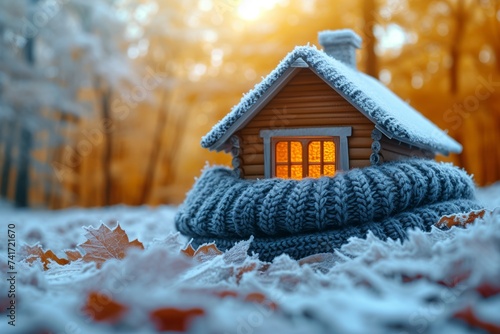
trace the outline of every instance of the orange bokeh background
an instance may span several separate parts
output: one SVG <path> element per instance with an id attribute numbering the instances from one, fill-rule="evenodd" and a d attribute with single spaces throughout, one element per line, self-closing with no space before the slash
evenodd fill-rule
<path id="1" fill-rule="evenodd" d="M 122 203 L 133 205 L 179 204 L 205 164 L 230 164 L 230 155 L 203 150 L 199 144 L 201 137 L 237 104 L 240 98 L 274 68 L 283 57 L 297 45 L 317 44 L 317 32 L 326 29 L 351 28 L 363 38 L 362 49 L 358 51 L 358 68 L 377 78 L 463 145 L 463 154 L 441 158 L 466 168 L 481 186 L 500 180 L 500 1 L 452 0 L 419 1 L 365 0 L 332 1 L 328 0 L 185 0 L 181 1 L 123 0 L 114 3 L 113 12 L 122 22 L 122 28 L 113 33 L 131 35 L 120 44 L 119 53 L 127 58 L 133 78 L 110 88 L 90 82 L 82 82 L 75 101 L 91 107 L 88 115 L 73 118 L 47 117 L 50 122 L 59 122 L 63 140 L 57 144 L 48 144 L 52 133 L 41 125 L 34 134 L 38 144 L 29 151 L 30 161 L 28 205 L 61 208 L 71 206 L 98 206 Z M 19 148 L 8 150 L 6 134 L 0 144 L 0 171 L 7 169 L 8 178 L 3 178 L 3 197 L 15 201 L 18 190 L 15 180 L 20 176 L 19 165 L 12 163 L 6 167 L 6 158 L 16 161 Z M 113 39 L 113 34 L 103 34 L 97 26 L 91 31 L 97 39 Z M 2 123 L 2 132 L 15 128 L 16 118 Z M 80 47 L 69 44 L 77 67 Z M 132 100 L 143 90 L 146 96 Z M 78 163 L 68 163 L 75 156 Z M 91 145 L 83 152 L 87 141 Z"/>

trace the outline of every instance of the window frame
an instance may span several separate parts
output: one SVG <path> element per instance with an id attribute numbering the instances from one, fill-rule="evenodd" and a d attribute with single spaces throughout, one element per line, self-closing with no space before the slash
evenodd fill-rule
<path id="1" fill-rule="evenodd" d="M 279 165 L 289 167 L 288 174 L 291 179 L 291 166 L 296 165 L 302 165 L 302 178 L 308 177 L 307 174 L 309 173 L 308 168 L 311 165 L 323 166 L 326 165 L 334 165 L 336 171 L 338 170 L 339 150 L 339 136 L 308 136 L 310 137 L 301 136 L 299 137 L 272 137 L 271 140 L 271 160 L 272 166 L 271 177 L 276 177 L 276 170 Z M 335 146 L 335 154 L 333 162 L 325 162 L 323 152 L 321 154 L 321 162 L 309 162 L 309 148 L 310 142 L 318 141 L 322 142 L 327 141 L 332 141 Z M 280 163 L 276 161 L 276 145 L 280 142 L 284 142 L 288 143 L 288 162 L 284 163 Z M 291 162 L 290 156 L 291 142 L 299 142 L 302 146 L 302 162 Z"/>
<path id="2" fill-rule="evenodd" d="M 264 168 L 265 178 L 275 177 L 276 164 L 275 157 L 275 144 L 280 141 L 295 141 L 308 140 L 313 138 L 324 137 L 322 140 L 327 139 L 333 140 L 335 144 L 335 171 L 345 171 L 349 170 L 349 161 L 348 142 L 347 137 L 351 136 L 352 132 L 352 127 L 329 127 L 327 128 L 308 128 L 286 129 L 264 129 L 260 131 L 260 135 L 263 139 L 264 145 Z M 303 145 L 303 163 L 308 160 L 305 156 L 306 150 Z M 303 166 L 303 175 L 307 174 Z"/>

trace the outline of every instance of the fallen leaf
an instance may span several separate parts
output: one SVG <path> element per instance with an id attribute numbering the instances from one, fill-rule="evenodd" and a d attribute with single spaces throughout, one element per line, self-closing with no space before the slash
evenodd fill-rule
<path id="1" fill-rule="evenodd" d="M 235 274 L 236 279 L 236 283 L 239 284 L 244 274 L 252 271 L 256 268 L 256 264 L 255 263 L 251 263 L 250 265 L 243 266 L 236 269 L 236 276 Z"/>
<path id="2" fill-rule="evenodd" d="M 86 242 L 80 245 L 86 252 L 82 259 L 87 262 L 95 262 L 98 268 L 100 268 L 104 262 L 112 258 L 119 259 L 124 259 L 127 250 L 134 247 L 144 249 L 143 244 L 137 240 L 130 242 L 126 233 L 119 225 L 113 230 L 109 229 L 106 225 L 103 224 L 97 229 L 91 227 L 86 229 L 88 233 L 84 236 L 88 239 Z"/>
<path id="3" fill-rule="evenodd" d="M 21 254 L 25 254 L 27 262 L 31 264 L 39 258 L 43 264 L 44 271 L 48 269 L 48 263 L 54 262 L 60 265 L 65 265 L 70 262 L 66 259 L 62 259 L 56 256 L 51 250 L 43 251 L 42 247 L 38 244 L 32 246 L 26 245 L 21 248 Z"/>
<path id="4" fill-rule="evenodd" d="M 477 287 L 476 290 L 483 298 L 487 298 L 500 294 L 500 285 L 498 286 L 493 285 L 489 283 L 483 283 Z"/>
<path id="5" fill-rule="evenodd" d="M 228 290 L 223 290 L 221 291 L 215 291 L 214 294 L 222 299 L 228 297 L 234 297 L 234 298 L 238 297 L 238 293 L 234 291 Z"/>
<path id="6" fill-rule="evenodd" d="M 79 251 L 75 250 L 66 250 L 65 253 L 67 257 L 67 258 L 70 262 L 78 260 L 78 259 L 82 259 L 82 255 Z"/>
<path id="7" fill-rule="evenodd" d="M 465 271 L 457 273 L 454 274 L 450 274 L 449 277 L 441 280 L 438 280 L 437 283 L 444 286 L 452 288 L 457 286 L 457 285 L 466 281 L 471 276 L 471 272 L 469 271 Z"/>
<path id="8" fill-rule="evenodd" d="M 190 324 L 194 318 L 201 316 L 205 314 L 204 310 L 200 308 L 196 308 L 188 309 L 184 310 L 175 308 L 160 308 L 155 310 L 150 313 L 150 319 L 154 322 L 155 326 L 158 331 L 177 331 L 184 332 L 188 329 Z"/>
<path id="9" fill-rule="evenodd" d="M 242 302 L 248 303 L 252 303 L 264 305 L 273 310 L 278 310 L 278 305 L 274 302 L 266 297 L 266 295 L 260 292 L 252 292 L 245 294 L 240 291 L 234 290 L 223 290 L 201 289 L 188 289 L 183 292 L 194 296 L 205 295 L 212 295 L 218 297 L 222 299 L 229 298 L 234 298 Z"/>
<path id="10" fill-rule="evenodd" d="M 481 210 L 471 211 L 472 212 L 458 214 L 448 215 L 441 217 L 439 221 L 435 225 L 436 227 L 441 228 L 450 228 L 453 226 L 465 226 L 474 222 L 476 219 L 483 218 L 486 213 L 490 213 L 492 212 L 485 209 Z"/>
<path id="11" fill-rule="evenodd" d="M 500 326 L 495 324 L 489 323 L 478 318 L 470 306 L 454 314 L 453 318 L 459 319 L 465 322 L 472 327 L 478 328 L 483 330 L 491 334 L 500 334 Z"/>
<path id="12" fill-rule="evenodd" d="M 255 270 L 256 270 L 260 272 L 264 272 L 269 268 L 270 264 L 266 263 L 257 265 L 256 263 L 250 263 L 250 264 L 235 268 L 236 273 L 235 275 L 236 279 L 236 283 L 239 284 L 244 274 L 251 272 Z"/>
<path id="13" fill-rule="evenodd" d="M 443 279 L 439 280 L 433 280 L 426 276 L 419 274 L 412 276 L 408 276 L 404 274 L 401 277 L 403 283 L 409 283 L 420 280 L 424 280 L 444 286 L 452 288 L 457 286 L 458 284 L 462 283 L 470 277 L 470 272 L 464 272 L 464 273 L 453 275 L 448 278 Z"/>
<path id="14" fill-rule="evenodd" d="M 194 257 L 196 251 L 192 246 L 190 242 L 185 248 L 181 250 L 181 252 L 190 257 Z"/>
<path id="15" fill-rule="evenodd" d="M 332 253 L 317 253 L 319 254 L 315 254 L 299 259 L 298 262 L 300 266 L 302 266 L 306 264 L 311 264 L 309 265 L 320 263 L 325 261 L 329 261 L 330 259 L 333 255 Z"/>
<path id="16" fill-rule="evenodd" d="M 206 244 L 199 246 L 194 255 L 195 257 L 200 254 L 209 255 L 219 255 L 223 254 L 216 246 L 214 243 L 209 243 L 211 244 Z"/>
<path id="17" fill-rule="evenodd" d="M 104 294 L 95 291 L 89 293 L 87 300 L 83 308 L 82 307 L 82 312 L 87 316 L 98 322 L 104 322 L 115 323 L 119 321 L 129 308 L 113 300 L 108 296 Z"/>
<path id="18" fill-rule="evenodd" d="M 263 294 L 259 292 L 252 292 L 254 293 L 249 293 L 245 298 L 244 300 L 248 302 L 252 302 L 260 304 L 268 307 L 272 310 L 276 310 L 278 308 L 276 303 L 270 300 Z"/>
<path id="19" fill-rule="evenodd" d="M 278 305 L 274 302 L 268 299 L 263 293 L 259 292 L 254 292 L 248 293 L 243 299 L 238 292 L 230 290 L 221 290 L 223 291 L 218 291 L 212 292 L 217 296 L 223 299 L 228 297 L 237 298 L 246 302 L 254 303 L 263 305 L 273 310 L 278 310 Z"/>
<path id="20" fill-rule="evenodd" d="M 418 274 L 414 276 L 409 276 L 405 274 L 402 274 L 401 279 L 402 279 L 402 283 L 409 283 L 422 279 L 426 279 L 428 278 L 422 275 L 423 274 Z"/>
<path id="21" fill-rule="evenodd" d="M 214 243 L 204 244 L 200 246 L 195 250 L 194 249 L 191 244 L 190 242 L 185 248 L 181 250 L 182 253 L 190 257 L 198 259 L 201 262 L 205 261 L 208 258 L 210 258 L 223 254 L 216 246 Z"/>

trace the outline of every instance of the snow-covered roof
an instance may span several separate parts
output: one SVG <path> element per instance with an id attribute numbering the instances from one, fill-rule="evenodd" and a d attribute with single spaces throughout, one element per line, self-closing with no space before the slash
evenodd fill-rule
<path id="1" fill-rule="evenodd" d="M 273 71 L 244 96 L 238 104 L 202 138 L 201 145 L 205 148 L 221 150 L 230 135 L 239 130 L 240 125 L 237 121 L 245 115 L 261 98 L 265 98 L 267 92 L 292 66 L 296 60 L 302 60 L 314 72 L 362 113 L 375 124 L 376 128 L 387 136 L 416 147 L 427 149 L 444 154 L 462 151 L 462 146 L 411 106 L 402 100 L 379 81 L 342 63 L 313 46 L 299 46 L 287 55 Z"/>

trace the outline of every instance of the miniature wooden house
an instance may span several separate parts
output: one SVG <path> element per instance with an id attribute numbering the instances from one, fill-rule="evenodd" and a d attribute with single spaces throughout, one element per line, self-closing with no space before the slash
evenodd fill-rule
<path id="1" fill-rule="evenodd" d="M 324 51 L 309 46 L 298 47 L 284 58 L 277 68 L 242 99 L 239 104 L 202 139 L 202 146 L 213 150 L 231 152 L 233 156 L 233 167 L 239 176 L 246 179 L 258 179 L 275 177 L 301 179 L 306 177 L 333 176 L 336 172 L 411 157 L 434 158 L 436 153 L 446 154 L 461 151 L 461 145 L 451 138 L 421 114 L 399 98 L 376 79 L 356 70 L 356 50 L 361 44 L 361 38 L 350 30 L 322 31 L 318 37 Z"/>

